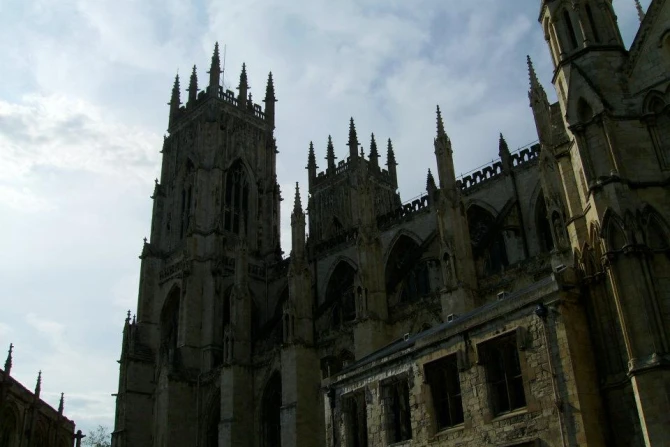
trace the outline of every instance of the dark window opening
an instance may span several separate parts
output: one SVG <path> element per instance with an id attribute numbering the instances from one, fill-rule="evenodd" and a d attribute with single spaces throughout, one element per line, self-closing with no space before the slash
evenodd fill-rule
<path id="1" fill-rule="evenodd" d="M 564 19 L 566 23 L 568 34 L 569 40 L 570 38 L 571 49 L 577 49 L 578 43 L 574 27 L 573 26 L 572 21 L 569 14 L 567 10 L 564 10 L 563 13 Z"/>
<path id="2" fill-rule="evenodd" d="M 600 41 L 600 37 L 596 25 L 593 14 L 589 4 L 587 4 L 585 8 L 589 22 L 590 25 L 592 30 L 595 42 L 599 43 Z"/>
<path id="3" fill-rule="evenodd" d="M 177 360 L 176 358 L 177 352 L 179 325 L 180 299 L 181 291 L 176 287 L 167 298 L 161 314 L 161 350 L 164 358 L 168 364 L 174 365 Z"/>
<path id="4" fill-rule="evenodd" d="M 552 235 L 551 225 L 547 216 L 546 204 L 543 193 L 541 191 L 540 193 L 536 207 L 536 225 L 541 252 L 550 252 L 554 247 L 554 243 Z"/>
<path id="5" fill-rule="evenodd" d="M 360 392 L 346 399 L 345 403 L 346 419 L 346 431 L 347 447 L 368 447 L 367 410 L 364 392 Z"/>
<path id="6" fill-rule="evenodd" d="M 456 356 L 452 355 L 438 360 L 425 365 L 425 376 L 430 388 L 435 418 L 436 431 L 439 431 L 464 423 L 464 416 L 460 383 L 457 360 Z"/>
<path id="7" fill-rule="evenodd" d="M 387 435 L 387 439 L 389 443 L 401 442 L 412 438 L 411 417 L 411 413 L 409 401 L 409 387 L 407 379 L 403 380 L 398 380 L 383 386 L 382 391 L 382 395 L 386 412 Z"/>
<path id="8" fill-rule="evenodd" d="M 496 415 L 512 411 L 526 406 L 526 401 L 515 333 L 488 342 L 482 347 L 485 358 L 485 365 L 488 383 L 490 387 L 493 410 Z"/>
<path id="9" fill-rule="evenodd" d="M 334 304 L 332 321 L 334 326 L 341 324 L 343 322 L 353 321 L 356 317 L 355 296 L 354 286 L 355 270 L 348 263 L 343 261 L 338 264 L 329 281 L 326 293 L 326 301 Z"/>
<path id="10" fill-rule="evenodd" d="M 231 297 L 232 287 L 224 296 L 222 314 L 223 328 L 231 323 Z"/>
<path id="11" fill-rule="evenodd" d="M 248 227 L 249 217 L 249 184 L 245 169 L 241 162 L 238 161 L 229 169 L 226 175 L 226 185 L 224 197 L 224 228 L 228 231 L 238 234 L 242 233 L 240 229 L 243 221 L 245 226 L 245 234 Z"/>
<path id="12" fill-rule="evenodd" d="M 206 436 L 206 447 L 219 447 L 219 434 L 220 412 L 221 403 L 220 400 L 220 396 L 218 392 L 212 401 L 210 409 L 209 416 L 207 423 Z"/>
<path id="13" fill-rule="evenodd" d="M 423 253 L 420 246 L 410 237 L 402 235 L 395 243 L 388 259 L 385 271 L 386 288 L 387 294 L 392 295 L 399 289 L 399 302 L 411 302 L 430 294 L 430 275 L 427 261 L 421 261 L 421 257 Z"/>
<path id="14" fill-rule="evenodd" d="M 262 431 L 263 447 L 281 447 L 281 430 L 280 411 L 282 403 L 282 387 L 280 373 L 275 373 L 269 381 L 264 392 L 262 404 Z"/>
<path id="15" fill-rule="evenodd" d="M 467 216 L 471 241 L 473 248 L 473 254 L 479 267 L 479 272 L 484 275 L 490 275 L 500 272 L 503 268 L 509 264 L 505 243 L 503 235 L 492 214 L 478 206 L 474 205 L 467 210 Z"/>

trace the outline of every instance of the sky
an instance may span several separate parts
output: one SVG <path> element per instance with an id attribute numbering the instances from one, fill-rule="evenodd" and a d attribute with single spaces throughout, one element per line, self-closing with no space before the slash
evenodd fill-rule
<path id="1" fill-rule="evenodd" d="M 0 283 L 0 350 L 15 343 L 13 376 L 32 390 L 39 370 L 43 371 L 42 398 L 56 408 L 61 391 L 65 393 L 65 412 L 85 433 L 99 424 L 112 428 L 122 330 L 127 310 L 136 308 L 142 238 L 149 235 L 154 178 L 160 177 L 160 152 L 167 125 L 169 95 L 176 71 L 183 75 L 182 88 L 194 63 L 203 88 L 215 40 L 225 49 L 225 87 L 235 89 L 243 61 L 247 64 L 251 92 L 260 103 L 269 71 L 273 73 L 277 97 L 278 178 L 284 198 L 291 198 L 296 180 L 307 187 L 306 165 L 309 142 L 314 141 L 320 168 L 324 168 L 327 137 L 331 133 L 339 159 L 346 158 L 349 118 L 354 117 L 360 142 L 369 150 L 370 132 L 381 142 L 392 137 L 398 163 L 399 189 L 403 201 L 419 196 L 425 189 L 427 169 L 434 169 L 435 106 L 439 104 L 452 142 L 457 173 L 466 173 L 497 158 L 499 133 L 503 133 L 513 150 L 538 139 L 527 97 L 528 82 L 526 56 L 530 55 L 552 101 L 556 94 L 550 84 L 553 69 L 538 21 L 539 0 L 243 0 L 0 0 L 0 185 Z M 633 0 L 616 0 L 615 6 L 626 45 L 630 47 L 639 23 Z M 282 202 L 282 246 L 290 251 L 290 199 Z"/>

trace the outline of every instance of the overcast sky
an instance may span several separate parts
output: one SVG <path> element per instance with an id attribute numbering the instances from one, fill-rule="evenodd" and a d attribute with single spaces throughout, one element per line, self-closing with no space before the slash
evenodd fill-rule
<path id="1" fill-rule="evenodd" d="M 284 197 L 290 199 L 296 180 L 305 186 L 308 143 L 314 140 L 319 166 L 323 169 L 327 136 L 332 134 L 339 159 L 346 157 L 349 116 L 354 116 L 360 142 L 368 149 L 371 131 L 380 142 L 392 137 L 397 157 L 401 198 L 405 201 L 424 192 L 427 169 L 434 168 L 435 105 L 441 105 L 447 130 L 453 141 L 457 173 L 465 173 L 497 157 L 498 133 L 503 132 L 512 150 L 537 140 L 527 94 L 526 54 L 530 54 L 552 99 L 550 57 L 538 23 L 539 0 L 190 0 L 0 0 L 0 177 L 0 283 L 0 347 L 16 344 L 13 375 L 32 390 L 39 369 L 43 370 L 43 398 L 56 408 L 61 390 L 66 394 L 65 412 L 85 432 L 100 423 L 112 428 L 122 329 L 126 311 L 136 307 L 141 239 L 149 234 L 154 178 L 159 177 L 162 136 L 166 132 L 170 91 L 177 69 L 185 78 L 196 63 L 203 88 L 215 40 L 226 46 L 225 85 L 236 88 L 242 61 L 247 63 L 251 90 L 257 102 L 263 98 L 268 71 L 273 71 L 277 95 L 278 174 Z M 639 24 L 633 0 L 616 0 L 615 5 L 626 44 L 630 45 Z M 291 199 L 282 203 L 282 243 L 287 254 L 290 248 L 289 210 Z"/>

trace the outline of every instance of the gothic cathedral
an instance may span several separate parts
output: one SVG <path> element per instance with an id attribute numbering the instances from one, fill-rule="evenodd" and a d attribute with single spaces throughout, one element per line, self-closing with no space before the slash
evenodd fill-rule
<path id="1" fill-rule="evenodd" d="M 611 0 L 542 0 L 539 19 L 554 66 L 553 84 L 559 101 L 551 104 L 529 58 L 530 102 L 540 143 L 512 152 L 501 134 L 498 144 L 499 161 L 459 179 L 455 174 L 453 150 L 438 106 L 434 146 L 438 172 L 428 172 L 425 195 L 406 204 L 400 200 L 392 140 L 379 143 L 387 151 L 384 165 L 373 133 L 366 152 L 352 118 L 349 124 L 348 151 L 338 163 L 332 138 L 325 143 L 326 166 L 319 172 L 314 144 L 308 145 L 308 193 L 295 189 L 291 219 L 291 256 L 283 258 L 280 246 L 280 193 L 276 175 L 275 92 L 271 73 L 268 78 L 263 107 L 253 102 L 243 64 L 236 93 L 222 88 L 218 44 L 213 51 L 207 88 L 200 90 L 194 66 L 184 106 L 177 76 L 170 101 L 168 134 L 163 142 L 161 178 L 154 187 L 151 235 L 142 250 L 137 314 L 124 323 L 113 447 L 309 447 L 426 446 L 670 446 L 670 0 L 652 0 L 646 13 L 636 0 L 641 25 L 630 49 L 624 46 Z"/>

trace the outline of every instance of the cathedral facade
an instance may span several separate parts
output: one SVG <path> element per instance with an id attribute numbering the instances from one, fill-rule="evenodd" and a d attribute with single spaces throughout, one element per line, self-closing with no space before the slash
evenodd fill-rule
<path id="1" fill-rule="evenodd" d="M 151 233 L 142 250 L 137 313 L 124 326 L 113 447 L 219 447 L 439 445 L 552 446 L 665 446 L 670 442 L 670 70 L 670 4 L 665 0 L 652 0 L 646 15 L 638 3 L 641 25 L 631 48 L 624 48 L 611 0 L 543 0 L 539 18 L 554 65 L 553 83 L 559 101 L 550 103 L 529 58 L 530 102 L 540 143 L 511 153 L 502 134 L 498 143 L 499 162 L 457 180 L 452 146 L 438 108 L 435 140 L 436 176 L 428 172 L 425 195 L 406 204 L 400 201 L 393 142 L 378 143 L 372 134 L 366 156 L 353 120 L 349 121 L 348 156 L 337 163 L 333 140 L 326 142 L 326 165 L 320 172 L 314 145 L 310 144 L 307 163 L 309 186 L 303 200 L 296 184 L 291 217 L 292 240 L 290 256 L 283 259 L 279 241 L 281 195 L 276 178 L 275 91 L 270 73 L 262 108 L 252 101 L 243 65 L 237 92 L 222 89 L 218 45 L 212 58 L 207 88 L 200 90 L 194 67 L 184 106 L 178 77 L 171 95 L 168 133 L 163 143 L 161 176 L 154 187 Z M 386 165 L 379 159 L 385 145 Z"/>

